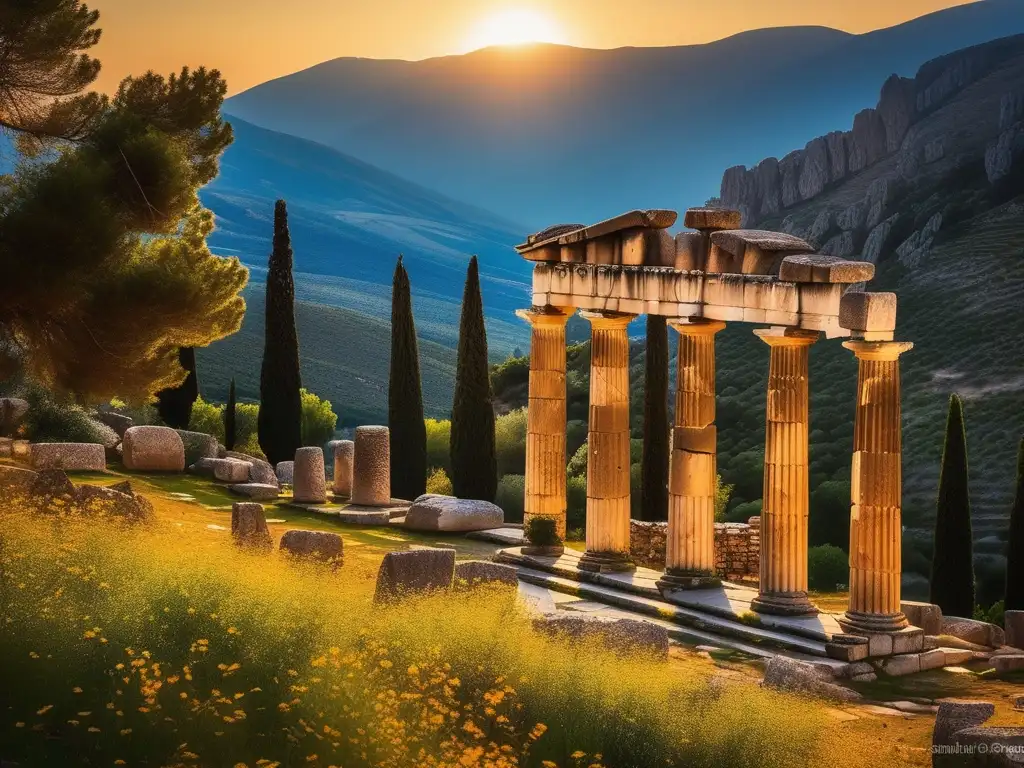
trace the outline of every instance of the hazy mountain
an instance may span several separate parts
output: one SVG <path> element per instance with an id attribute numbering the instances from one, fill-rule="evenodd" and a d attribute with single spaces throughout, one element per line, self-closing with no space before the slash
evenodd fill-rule
<path id="1" fill-rule="evenodd" d="M 752 31 L 705 45 L 594 50 L 548 45 L 519 49 L 487 49 L 469 54 L 412 62 L 342 58 L 260 85 L 229 100 L 228 111 L 254 123 L 331 145 L 421 184 L 539 227 L 559 221 L 591 221 L 639 206 L 686 208 L 716 193 L 722 168 L 784 153 L 839 125 L 848 125 L 855 112 L 874 103 L 880 83 L 891 74 L 912 75 L 922 63 L 944 53 L 1024 30 L 1023 0 L 986 0 L 935 13 L 889 29 L 856 36 L 817 26 Z"/>

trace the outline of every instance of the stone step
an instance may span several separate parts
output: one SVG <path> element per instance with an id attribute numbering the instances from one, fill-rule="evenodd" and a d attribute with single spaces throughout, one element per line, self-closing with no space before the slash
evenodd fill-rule
<path id="1" fill-rule="evenodd" d="M 659 600 L 611 588 L 600 584 L 580 582 L 567 578 L 520 566 L 518 571 L 520 580 L 560 592 L 575 595 L 673 623 L 702 632 L 701 642 L 716 641 L 727 638 L 763 648 L 767 647 L 817 657 L 818 662 L 826 656 L 824 643 L 795 635 L 761 628 L 726 619 L 707 613 L 675 605 Z M 845 666 L 845 663 L 836 661 L 835 667 Z"/>

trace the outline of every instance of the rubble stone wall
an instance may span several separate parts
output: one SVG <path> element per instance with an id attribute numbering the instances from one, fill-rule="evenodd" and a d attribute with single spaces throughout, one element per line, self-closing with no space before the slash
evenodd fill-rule
<path id="1" fill-rule="evenodd" d="M 753 517 L 746 523 L 715 523 L 715 559 L 717 576 L 729 581 L 757 582 L 759 576 L 760 534 L 760 517 Z M 631 555 L 638 565 L 658 570 L 664 570 L 667 529 L 667 523 L 631 520 Z"/>

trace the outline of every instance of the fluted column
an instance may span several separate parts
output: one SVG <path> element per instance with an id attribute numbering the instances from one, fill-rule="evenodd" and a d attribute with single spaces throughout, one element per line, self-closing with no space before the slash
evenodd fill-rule
<path id="1" fill-rule="evenodd" d="M 843 620 L 853 628 L 872 631 L 895 631 L 907 626 L 908 622 L 900 608 L 901 556 L 901 404 L 899 356 L 913 347 L 912 343 L 851 341 L 843 343 L 858 359 L 858 382 L 851 484 L 851 497 L 849 608 Z"/>
<path id="2" fill-rule="evenodd" d="M 630 443 L 629 420 L 629 347 L 627 327 L 634 316 L 616 313 L 582 312 L 582 316 L 590 321 L 592 327 L 587 477 L 586 550 L 580 562 L 580 568 L 595 571 L 633 570 L 634 566 L 630 558 Z"/>
<path id="3" fill-rule="evenodd" d="M 525 506 L 524 523 L 528 524 L 533 517 L 553 518 L 559 536 L 564 538 L 566 525 L 566 323 L 573 309 L 547 306 L 518 311 L 517 315 L 532 326 L 530 357 L 528 420 L 526 445 Z"/>
<path id="4" fill-rule="evenodd" d="M 808 348 L 818 339 L 818 333 L 795 330 L 756 330 L 755 334 L 770 346 L 770 366 L 767 397 L 764 483 L 761 525 L 760 590 L 751 607 L 757 612 L 785 615 L 813 615 L 818 611 L 807 595 L 808 520 L 809 495 L 808 482 L 808 428 L 809 406 L 808 381 Z"/>
<path id="5" fill-rule="evenodd" d="M 721 321 L 695 321 L 690 323 L 671 323 L 679 333 L 677 365 L 677 381 L 669 498 L 668 526 L 666 546 L 666 571 L 657 584 L 664 589 L 694 588 L 712 586 L 719 582 L 715 575 L 714 528 L 717 436 L 715 424 L 715 335 L 726 326 Z"/>

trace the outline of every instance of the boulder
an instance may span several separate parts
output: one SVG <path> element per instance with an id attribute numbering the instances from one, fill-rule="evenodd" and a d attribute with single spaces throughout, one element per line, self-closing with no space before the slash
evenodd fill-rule
<path id="1" fill-rule="evenodd" d="M 29 494 L 37 499 L 52 500 L 56 499 L 73 500 L 75 496 L 75 488 L 65 472 L 60 469 L 44 469 L 39 471 L 29 488 Z M 50 511 L 60 511 L 58 508 Z"/>
<path id="2" fill-rule="evenodd" d="M 943 618 L 941 634 L 955 637 L 973 644 L 997 648 L 1005 644 L 1005 637 L 1003 629 L 993 624 L 963 617 L 949 616 Z"/>
<path id="3" fill-rule="evenodd" d="M 250 483 L 242 483 L 228 486 L 231 492 L 244 496 L 254 501 L 269 501 L 279 499 L 280 489 L 276 484 Z"/>
<path id="4" fill-rule="evenodd" d="M 264 549 L 272 549 L 273 542 L 267 525 L 263 507 L 259 503 L 247 502 L 238 502 L 233 504 L 231 532 L 235 543 L 242 546 Z"/>
<path id="5" fill-rule="evenodd" d="M 901 601 L 900 608 L 911 624 L 924 630 L 925 635 L 938 635 L 942 633 L 943 618 L 941 608 L 937 605 L 924 602 L 910 601 Z"/>
<path id="6" fill-rule="evenodd" d="M 90 443 L 37 443 L 32 445 L 31 452 L 32 466 L 38 470 L 47 469 L 59 469 L 75 471 L 106 471 L 106 456 L 104 446 L 100 444 Z"/>
<path id="7" fill-rule="evenodd" d="M 977 727 L 962 729 L 955 734 L 955 747 L 959 747 L 959 754 L 937 756 L 933 763 L 936 768 L 972 766 L 978 768 L 1020 768 L 1024 763 L 1024 727 Z"/>
<path id="8" fill-rule="evenodd" d="M 181 438 L 176 431 L 168 427 L 154 426 L 134 426 L 126 430 L 123 441 L 123 452 L 124 464 L 127 469 L 135 471 L 155 471 L 182 472 L 185 467 L 185 456 L 184 445 Z"/>
<path id="9" fill-rule="evenodd" d="M 214 470 L 216 463 L 220 459 L 201 458 L 187 468 L 190 473 L 210 478 L 214 478 Z"/>
<path id="10" fill-rule="evenodd" d="M 885 131 L 885 152 L 892 153 L 899 149 L 915 115 L 916 102 L 915 84 L 914 80 L 893 74 L 883 83 L 877 110 Z"/>
<path id="11" fill-rule="evenodd" d="M 590 615 L 584 616 L 576 616 L 556 614 L 547 614 L 534 620 L 533 625 L 536 630 L 561 638 L 577 640 L 597 639 L 615 651 L 626 653 L 642 652 L 666 659 L 669 649 L 669 637 L 665 627 L 646 621 L 631 619 L 613 619 Z"/>
<path id="12" fill-rule="evenodd" d="M 326 502 L 326 480 L 324 455 L 322 449 L 318 447 L 303 447 L 296 450 L 294 464 L 293 496 L 294 502 L 320 504 Z"/>
<path id="13" fill-rule="evenodd" d="M 1014 654 L 996 655 L 991 658 L 991 662 L 997 673 L 1000 674 L 1024 670 L 1024 653 Z"/>
<path id="14" fill-rule="evenodd" d="M 341 536 L 331 533 L 317 531 L 291 530 L 285 533 L 280 542 L 280 550 L 290 555 L 300 557 L 337 563 L 343 558 L 343 542 Z"/>
<path id="15" fill-rule="evenodd" d="M 117 486 L 107 487 L 84 485 L 78 487 L 75 492 L 79 510 L 86 514 L 100 513 L 115 516 L 131 522 L 142 522 L 151 518 L 152 507 L 147 500 L 134 494 L 125 482 Z"/>
<path id="16" fill-rule="evenodd" d="M 408 510 L 404 522 L 405 527 L 413 530 L 453 532 L 463 532 L 494 529 L 504 526 L 504 514 L 501 508 L 492 503 L 478 500 L 460 499 L 453 497 L 434 494 L 426 494 L 417 498 Z"/>
<path id="17" fill-rule="evenodd" d="M 204 433 L 184 430 L 175 430 L 182 440 L 184 447 L 186 464 L 191 465 L 201 458 L 218 458 L 219 445 L 215 437 Z"/>
<path id="18" fill-rule="evenodd" d="M 0 465 L 0 489 L 6 499 L 16 495 L 27 494 L 38 476 L 37 472 L 28 469 L 7 465 Z"/>
<path id="19" fill-rule="evenodd" d="M 28 402 L 24 399 L 13 397 L 4 397 L 0 399 L 0 434 L 7 436 L 13 435 L 21 425 L 30 407 Z"/>
<path id="20" fill-rule="evenodd" d="M 294 475 L 294 461 L 284 461 L 278 463 L 275 470 L 277 478 L 281 484 L 292 484 Z"/>
<path id="21" fill-rule="evenodd" d="M 236 459 L 226 458 L 210 458 L 206 457 L 213 472 L 213 477 L 219 481 L 229 483 L 243 483 L 248 482 L 251 464 Z"/>
<path id="22" fill-rule="evenodd" d="M 1006 610 L 1004 616 L 1005 640 L 1007 645 L 1020 649 L 1024 649 L 1024 610 Z"/>
<path id="23" fill-rule="evenodd" d="M 95 417 L 97 421 L 113 429 L 119 438 L 123 439 L 125 432 L 134 425 L 133 418 L 114 411 L 100 410 Z"/>
<path id="24" fill-rule="evenodd" d="M 269 462 L 258 459 L 250 459 L 249 479 L 250 483 L 274 485 L 276 487 L 280 484 L 277 475 L 272 466 Z"/>
<path id="25" fill-rule="evenodd" d="M 768 661 L 762 686 L 786 691 L 806 693 L 826 698 L 844 701 L 851 701 L 861 698 L 857 692 L 832 682 L 830 675 L 812 664 L 780 656 L 774 656 Z"/>
<path id="26" fill-rule="evenodd" d="M 423 548 L 401 552 L 389 552 L 385 556 L 379 570 L 376 585 L 375 602 L 384 602 L 411 594 L 450 589 L 453 583 L 455 567 L 455 549 Z"/>
<path id="27" fill-rule="evenodd" d="M 388 428 L 383 426 L 362 426 L 356 428 L 354 444 L 353 475 L 351 500 L 353 504 L 364 506 L 386 506 L 390 504 L 391 497 L 390 460 L 390 433 Z"/>
<path id="28" fill-rule="evenodd" d="M 332 454 L 334 465 L 332 490 L 335 495 L 341 497 L 350 497 L 352 493 L 353 473 L 353 465 L 355 450 L 355 442 L 346 440 L 336 442 Z"/>
<path id="29" fill-rule="evenodd" d="M 132 497 L 143 513 L 143 517 L 148 518 L 152 516 L 154 512 L 153 506 L 147 498 L 136 493 L 133 489 L 129 481 L 126 480 L 111 486 L 109 488 Z"/>
<path id="30" fill-rule="evenodd" d="M 513 566 L 487 561 L 473 560 L 456 563 L 454 577 L 456 582 L 465 582 L 470 585 L 481 583 L 498 583 L 514 587 L 518 585 L 517 569 Z"/>

